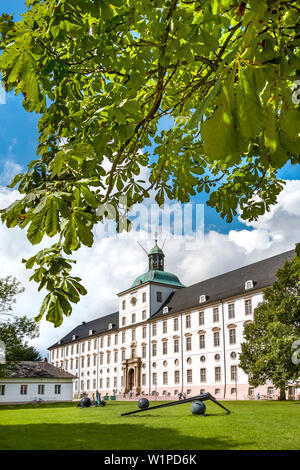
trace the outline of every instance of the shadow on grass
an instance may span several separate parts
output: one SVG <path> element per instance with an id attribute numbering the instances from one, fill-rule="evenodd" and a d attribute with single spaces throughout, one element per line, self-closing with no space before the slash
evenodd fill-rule
<path id="1" fill-rule="evenodd" d="M 191 450 L 226 450 L 239 448 L 240 442 L 225 438 L 185 436 L 176 430 L 168 428 L 154 428 L 138 424 L 98 424 L 94 423 L 66 424 L 51 424 L 41 423 L 39 424 L 32 424 L 0 426 L 0 449 L 21 450 L 71 450 L 75 449 L 98 450 L 154 450 L 158 449 Z M 243 442 L 243 446 L 250 446 L 253 442 Z"/>

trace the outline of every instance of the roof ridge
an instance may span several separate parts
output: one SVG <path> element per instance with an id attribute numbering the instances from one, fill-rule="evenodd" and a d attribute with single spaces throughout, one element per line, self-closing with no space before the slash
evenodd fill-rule
<path id="1" fill-rule="evenodd" d="M 295 254 L 295 249 L 294 249 L 283 252 L 276 255 L 274 255 L 268 258 L 264 258 L 260 260 L 253 263 L 248 264 L 232 270 L 231 271 L 227 271 L 221 274 L 205 279 L 202 281 L 197 282 L 185 287 L 187 288 L 195 286 L 204 282 L 207 282 L 218 278 L 219 277 L 239 271 L 243 269 L 248 268 L 275 258 L 281 256 L 294 252 Z"/>

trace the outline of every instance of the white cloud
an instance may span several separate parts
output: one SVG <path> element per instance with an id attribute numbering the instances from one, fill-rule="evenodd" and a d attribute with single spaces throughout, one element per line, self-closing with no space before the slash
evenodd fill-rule
<path id="1" fill-rule="evenodd" d="M 211 229 L 205 236 L 203 243 L 199 242 L 199 251 L 186 251 L 186 240 L 167 240 L 164 250 L 166 256 L 165 269 L 178 275 L 183 284 L 188 285 L 290 249 L 299 241 L 300 213 L 300 181 L 288 181 L 278 200 L 278 205 L 256 222 L 251 223 L 247 222 L 243 230 L 230 230 L 228 234 L 223 234 Z M 118 307 L 117 293 L 129 287 L 136 277 L 147 269 L 147 257 L 136 241 L 136 234 L 129 234 L 127 240 L 120 237 L 105 238 L 96 231 L 94 248 L 84 247 L 72 256 L 78 260 L 73 272 L 81 278 L 88 291 L 88 295 L 82 298 L 81 302 L 75 306 L 71 317 L 66 319 L 61 327 L 55 329 L 49 322 L 41 321 L 40 337 L 32 343 L 43 351 L 50 345 L 82 321 L 87 321 L 116 311 Z M 26 289 L 19 297 L 15 307 L 15 314 L 25 314 L 33 318 L 37 313 L 44 293 L 37 293 L 35 283 L 28 282 L 30 273 L 21 262 L 22 258 L 28 258 L 41 247 L 32 247 L 28 241 L 24 232 L 17 228 L 9 230 L 1 224 L 0 229 L 0 255 L 1 277 L 10 274 L 18 278 Z M 5 188 L 0 188 L 0 207 L 5 207 L 17 197 L 17 191 L 11 191 Z M 150 249 L 153 242 L 146 236 L 142 243 L 146 249 Z"/>
<path id="2" fill-rule="evenodd" d="M 15 175 L 21 172 L 22 171 L 22 167 L 13 161 L 7 160 L 4 165 L 1 173 L 0 174 L 0 185 L 6 185 L 10 184 Z"/>

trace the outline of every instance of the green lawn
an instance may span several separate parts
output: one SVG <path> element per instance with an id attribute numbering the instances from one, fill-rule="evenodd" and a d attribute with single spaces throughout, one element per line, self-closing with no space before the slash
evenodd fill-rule
<path id="1" fill-rule="evenodd" d="M 11 406 L 0 406 L 0 449 L 80 449 L 129 450 L 139 449 L 144 450 L 167 449 L 182 450 L 211 449 L 300 449 L 300 402 L 236 401 L 238 402 L 226 402 L 225 406 L 231 410 L 232 414 L 228 415 L 213 403 L 206 401 L 207 411 L 205 416 L 195 416 L 190 413 L 189 404 L 161 409 L 124 417 L 119 414 L 137 408 L 136 403 L 124 402 L 108 402 L 105 408 L 94 408 L 82 409 L 73 404 Z"/>

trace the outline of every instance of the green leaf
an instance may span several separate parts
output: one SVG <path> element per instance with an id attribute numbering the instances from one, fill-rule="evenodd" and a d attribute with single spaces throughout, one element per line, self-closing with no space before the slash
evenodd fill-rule
<path id="1" fill-rule="evenodd" d="M 34 245 L 40 243 L 45 233 L 44 220 L 45 220 L 46 206 L 43 208 L 34 216 L 32 221 L 29 227 L 27 232 L 27 236 L 30 242 Z"/>
<path id="2" fill-rule="evenodd" d="M 253 72 L 251 71 L 244 71 L 240 66 L 239 73 L 239 78 L 236 97 L 236 104 L 239 127 L 242 134 L 246 139 L 254 139 L 257 135 L 265 126 L 266 119 L 264 110 L 261 104 L 260 99 L 257 93 L 254 81 Z"/>
<path id="3" fill-rule="evenodd" d="M 45 223 L 46 234 L 50 237 L 52 237 L 58 233 L 59 227 L 58 211 L 56 201 L 54 197 L 53 197 L 48 200 L 47 207 L 47 209 Z"/>
<path id="4" fill-rule="evenodd" d="M 96 208 L 99 206 L 99 202 L 93 192 L 89 190 L 86 186 L 81 185 L 80 188 L 81 191 L 84 199 L 89 206 Z"/>

